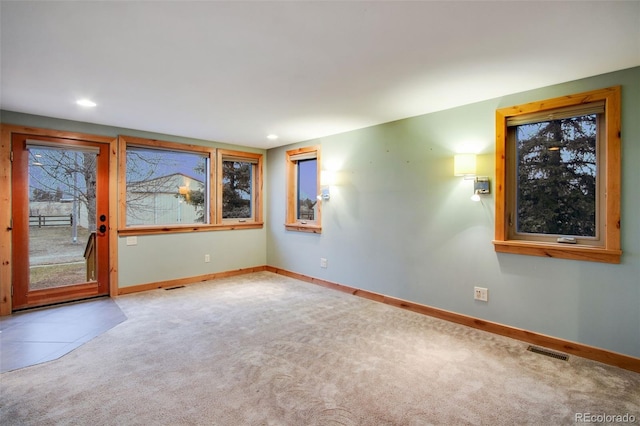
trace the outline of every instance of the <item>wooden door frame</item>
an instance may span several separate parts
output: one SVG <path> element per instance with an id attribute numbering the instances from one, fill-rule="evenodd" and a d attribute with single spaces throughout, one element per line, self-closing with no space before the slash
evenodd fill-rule
<path id="1" fill-rule="evenodd" d="M 82 140 L 105 144 L 109 144 L 109 211 L 108 216 L 109 260 L 108 264 L 109 276 L 109 293 L 112 297 L 118 295 L 117 265 L 117 138 L 105 136 L 13 125 L 0 123 L 0 207 L 0 259 L 0 316 L 12 314 L 12 231 L 11 226 L 12 206 L 12 168 L 11 157 L 12 135 L 17 133 L 35 136 L 41 136 L 73 140 Z"/>

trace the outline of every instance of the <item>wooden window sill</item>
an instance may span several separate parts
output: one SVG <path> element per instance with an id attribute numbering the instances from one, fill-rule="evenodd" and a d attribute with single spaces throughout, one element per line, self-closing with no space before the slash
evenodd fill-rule
<path id="1" fill-rule="evenodd" d="M 297 223 L 289 223 L 285 225 L 286 230 L 291 231 L 305 232 L 312 233 L 320 234 L 322 231 L 322 227 L 318 225 L 305 224 Z"/>
<path id="2" fill-rule="evenodd" d="M 263 228 L 263 222 L 251 222 L 241 223 L 235 222 L 233 223 L 227 223 L 207 225 L 199 225 L 195 224 L 191 225 L 172 225 L 135 227 L 122 229 L 118 230 L 118 235 L 146 235 L 159 234 L 176 233 L 201 232 L 246 229 L 258 229 Z"/>
<path id="3" fill-rule="evenodd" d="M 493 242 L 496 252 L 557 258 L 619 264 L 622 252 L 621 250 L 581 245 L 572 245 L 524 241 L 508 240 L 510 241 L 494 240 Z"/>

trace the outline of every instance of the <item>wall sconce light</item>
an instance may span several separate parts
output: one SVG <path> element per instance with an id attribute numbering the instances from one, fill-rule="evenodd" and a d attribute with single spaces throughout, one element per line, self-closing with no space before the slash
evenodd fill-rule
<path id="1" fill-rule="evenodd" d="M 488 177 L 476 177 L 474 181 L 474 192 L 470 200 L 476 201 L 480 201 L 480 194 L 490 194 L 490 182 Z"/>
<path id="2" fill-rule="evenodd" d="M 329 187 L 326 187 L 321 189 L 321 193 L 317 196 L 317 199 L 322 201 L 326 201 L 330 200 L 330 192 Z"/>
<path id="3" fill-rule="evenodd" d="M 480 201 L 480 194 L 490 194 L 490 182 L 488 177 L 476 177 L 476 154 L 458 154 L 454 156 L 454 176 L 462 176 L 467 180 L 474 179 L 474 191 L 471 200 L 476 201 Z"/>
<path id="4" fill-rule="evenodd" d="M 320 185 L 323 186 L 328 186 L 335 185 L 336 177 L 336 173 L 333 171 L 326 170 L 322 170 L 321 172 Z"/>
<path id="5" fill-rule="evenodd" d="M 330 200 L 330 186 L 335 184 L 336 176 L 336 172 L 327 170 L 322 170 L 321 173 L 320 179 L 321 193 L 317 196 L 318 200 L 326 201 Z"/>
<path id="6" fill-rule="evenodd" d="M 465 179 L 473 179 L 476 175 L 476 154 L 456 154 L 454 157 L 454 176 L 464 176 Z"/>

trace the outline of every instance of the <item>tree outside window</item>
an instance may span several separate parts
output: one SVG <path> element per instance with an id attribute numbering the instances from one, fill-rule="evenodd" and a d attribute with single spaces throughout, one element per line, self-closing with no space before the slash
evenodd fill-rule
<path id="1" fill-rule="evenodd" d="M 558 120 L 545 121 L 517 126 L 513 131 L 515 136 L 517 188 L 516 203 L 516 233 L 522 233 L 592 237 L 596 237 L 597 185 L 597 114 L 590 114 Z"/>
<path id="2" fill-rule="evenodd" d="M 496 207 L 494 248 L 499 252 L 611 263 L 620 263 L 620 237 L 620 86 L 598 90 L 499 109 L 496 113 Z"/>
<path id="3" fill-rule="evenodd" d="M 152 148 L 144 146 L 130 146 L 126 152 L 126 220 L 127 226 L 207 223 L 209 217 L 206 205 L 208 182 L 207 173 L 209 158 L 207 153 Z"/>
<path id="4" fill-rule="evenodd" d="M 219 185 L 218 204 L 218 216 L 223 224 L 246 223 L 261 223 L 261 198 L 262 172 L 262 155 L 258 154 L 243 152 L 219 149 L 218 154 Z"/>
<path id="5" fill-rule="evenodd" d="M 251 163 L 238 161 L 223 161 L 223 193 L 222 197 L 223 201 L 223 219 L 236 218 L 251 218 L 252 205 L 251 201 L 252 195 L 252 170 Z"/>

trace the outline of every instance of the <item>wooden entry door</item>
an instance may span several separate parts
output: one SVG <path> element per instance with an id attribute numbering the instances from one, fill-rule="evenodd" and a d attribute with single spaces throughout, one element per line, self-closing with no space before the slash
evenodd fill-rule
<path id="1" fill-rule="evenodd" d="M 109 294 L 109 144 L 87 140 L 70 139 L 13 133 L 12 141 L 12 310 L 16 310 Z"/>

